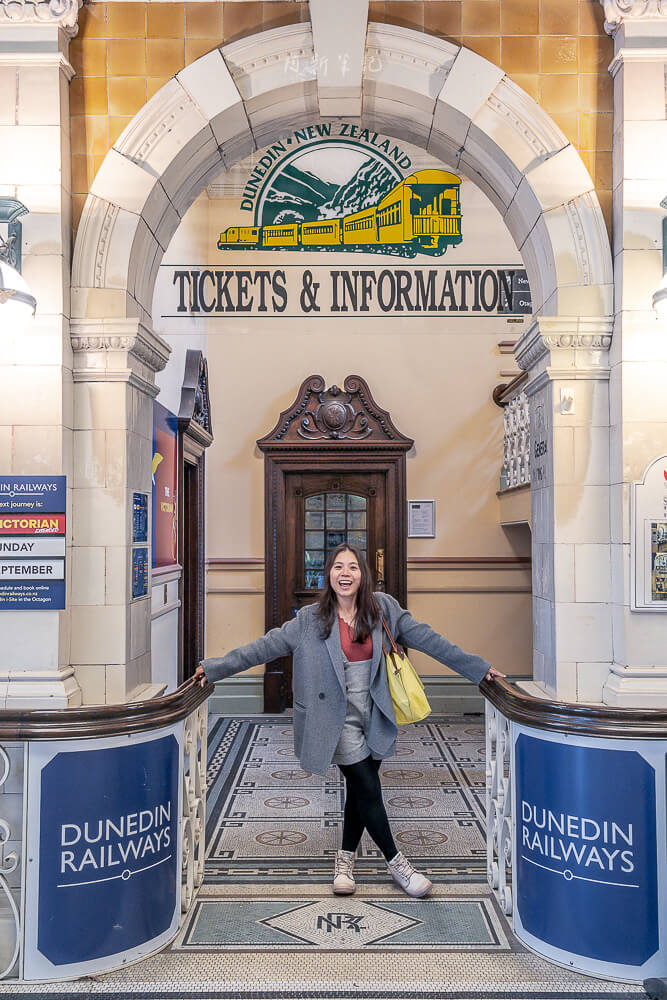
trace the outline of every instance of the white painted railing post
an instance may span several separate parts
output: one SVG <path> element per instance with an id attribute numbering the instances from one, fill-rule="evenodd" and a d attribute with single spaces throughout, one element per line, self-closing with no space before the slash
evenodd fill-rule
<path id="1" fill-rule="evenodd" d="M 487 701 L 485 710 L 486 720 L 486 803 L 487 829 L 487 876 L 489 884 L 495 894 L 504 913 L 510 916 L 513 906 L 511 880 L 512 838 L 512 791 L 511 784 L 512 754 L 510 724 L 495 707 Z"/>
<path id="2" fill-rule="evenodd" d="M 204 701 L 184 722 L 183 757 L 182 836 L 182 889 L 181 904 L 183 912 L 187 911 L 191 903 L 196 889 L 201 885 L 204 875 L 205 853 L 206 775 L 207 743 L 208 702 Z"/>

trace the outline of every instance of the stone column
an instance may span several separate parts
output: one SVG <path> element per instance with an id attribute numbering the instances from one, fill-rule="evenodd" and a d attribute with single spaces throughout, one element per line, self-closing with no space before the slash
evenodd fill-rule
<path id="1" fill-rule="evenodd" d="M 611 625 L 609 496 L 608 354 L 611 338 L 611 320 L 593 317 L 538 317 L 516 345 L 515 355 L 520 366 L 531 373 L 525 391 L 529 398 L 531 429 L 531 499 L 532 513 L 534 680 L 540 694 L 567 701 L 599 701 L 612 662 Z"/>
<path id="2" fill-rule="evenodd" d="M 0 338 L 0 464 L 4 474 L 65 474 L 71 488 L 72 423 L 72 362 L 69 335 L 69 292 L 71 224 L 69 104 L 68 87 L 73 71 L 67 57 L 69 40 L 76 30 L 77 0 L 55 5 L 35 4 L 0 2 L 0 194 L 19 199 L 31 213 L 23 218 L 23 273 L 37 301 L 36 316 L 22 335 L 3 327 Z M 80 704 L 81 695 L 70 665 L 70 611 L 0 611 L 0 708 L 56 708 Z M 68 493 L 67 549 L 68 593 L 72 520 Z"/>
<path id="3" fill-rule="evenodd" d="M 667 412 L 664 389 L 667 382 L 667 330 L 661 327 L 652 308 L 652 296 L 662 278 L 662 200 L 667 194 L 667 124 L 666 115 L 667 5 L 654 0 L 603 0 L 607 29 L 615 38 L 615 56 L 610 68 L 614 81 L 613 239 L 616 290 L 614 336 L 610 356 L 610 511 L 611 521 L 613 666 L 602 695 L 607 704 L 644 707 L 667 707 L 667 614 L 657 611 L 633 612 L 630 587 L 631 483 L 640 480 L 650 462 L 667 452 Z"/>
<path id="4" fill-rule="evenodd" d="M 72 586 L 71 597 L 72 634 L 71 661 L 86 704 L 102 704 L 148 698 L 162 689 L 151 683 L 151 597 L 150 580 L 146 596 L 133 600 L 131 588 L 132 518 L 132 492 L 151 493 L 153 401 L 159 390 L 154 375 L 165 367 L 171 348 L 147 326 L 136 319 L 72 319 L 74 399 Z"/>

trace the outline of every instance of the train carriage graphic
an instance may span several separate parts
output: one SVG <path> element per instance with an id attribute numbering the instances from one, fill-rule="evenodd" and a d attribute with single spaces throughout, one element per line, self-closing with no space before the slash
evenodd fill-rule
<path id="1" fill-rule="evenodd" d="M 293 222 L 247 227 L 230 227 L 219 236 L 218 249 L 307 249 L 365 251 L 380 252 L 412 257 L 420 253 L 439 257 L 450 247 L 462 242 L 460 194 L 461 177 L 447 171 L 426 169 L 417 171 L 400 181 L 374 205 L 336 219 L 323 219 L 312 222 Z"/>

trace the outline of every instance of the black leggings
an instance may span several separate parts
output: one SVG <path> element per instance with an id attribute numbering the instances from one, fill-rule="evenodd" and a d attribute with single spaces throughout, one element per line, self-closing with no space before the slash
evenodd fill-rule
<path id="1" fill-rule="evenodd" d="M 342 848 L 347 851 L 356 852 L 364 830 L 367 829 L 371 837 L 382 852 L 387 862 L 396 855 L 397 849 L 390 828 L 383 800 L 379 772 L 381 762 L 369 756 L 362 761 L 349 765 L 338 765 L 345 778 L 346 786 Z"/>

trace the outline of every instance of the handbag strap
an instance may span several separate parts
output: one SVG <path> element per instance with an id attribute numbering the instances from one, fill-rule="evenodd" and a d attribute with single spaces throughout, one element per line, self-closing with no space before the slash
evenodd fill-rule
<path id="1" fill-rule="evenodd" d="M 383 629 L 387 636 L 391 645 L 391 651 L 396 654 L 403 660 L 405 654 L 398 647 L 384 615 L 382 615 L 382 623 Z M 382 638 L 383 652 L 387 652 L 384 647 L 384 633 Z"/>

